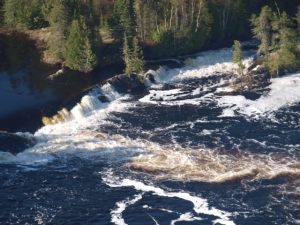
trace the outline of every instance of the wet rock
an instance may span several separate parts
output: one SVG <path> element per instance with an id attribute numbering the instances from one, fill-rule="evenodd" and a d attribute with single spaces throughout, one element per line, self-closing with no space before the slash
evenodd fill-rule
<path id="1" fill-rule="evenodd" d="M 155 77 L 155 73 L 154 72 L 156 71 L 148 71 L 145 75 L 145 79 L 147 79 L 152 83 L 156 83 Z"/>
<path id="2" fill-rule="evenodd" d="M 267 70 L 263 64 L 263 58 L 261 57 L 257 57 L 253 62 L 247 69 L 246 74 L 242 75 L 238 77 L 233 81 L 231 86 L 234 91 L 235 92 L 239 93 L 247 91 L 250 91 L 254 89 L 264 88 L 270 84 L 270 78 L 271 78 Z"/>
<path id="3" fill-rule="evenodd" d="M 48 78 L 49 80 L 53 80 L 58 77 L 64 74 L 65 73 L 65 69 L 63 66 L 62 68 L 58 70 L 58 71 L 53 74 L 49 75 Z"/>
<path id="4" fill-rule="evenodd" d="M 106 96 L 102 95 L 101 95 L 97 97 L 99 101 L 103 102 L 104 103 L 105 103 L 109 102 L 109 100 Z"/>
<path id="5" fill-rule="evenodd" d="M 127 74 L 121 74 L 107 80 L 107 84 L 108 83 L 114 87 L 116 91 L 123 93 L 130 93 L 134 92 L 143 91 L 145 90 L 144 79 L 146 79 L 142 76 L 135 74 L 125 75 Z"/>
<path id="6" fill-rule="evenodd" d="M 35 140 L 32 138 L 16 134 L 0 131 L 0 151 L 4 152 L 8 152 L 12 154 L 17 154 L 34 145 L 35 144 Z"/>

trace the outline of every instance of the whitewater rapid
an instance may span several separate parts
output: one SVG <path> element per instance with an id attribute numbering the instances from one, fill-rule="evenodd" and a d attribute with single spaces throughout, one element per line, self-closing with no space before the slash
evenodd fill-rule
<path id="1" fill-rule="evenodd" d="M 232 53 L 230 49 L 223 49 L 204 53 L 185 61 L 185 67 L 172 69 L 162 67 L 156 71 L 148 71 L 155 77 L 155 83 L 145 79 L 146 92 L 137 96 L 118 92 L 109 84 L 97 86 L 87 94 L 70 110 L 62 109 L 54 116 L 46 119 L 48 124 L 29 136 L 37 140 L 36 145 L 16 155 L 0 152 L 0 164 L 8 164 L 27 165 L 41 167 L 57 160 L 75 157 L 92 161 L 104 161 L 112 166 L 108 170 L 99 172 L 102 181 L 111 188 L 133 188 L 137 193 L 115 203 L 115 208 L 110 210 L 111 222 L 117 225 L 130 225 L 123 216 L 127 209 L 144 200 L 144 195 L 148 194 L 165 198 L 174 198 L 191 203 L 193 207 L 189 211 L 180 213 L 176 212 L 177 218 L 170 221 L 171 225 L 181 222 L 203 221 L 203 215 L 215 217 L 210 221 L 214 224 L 234 225 L 237 212 L 222 210 L 212 206 L 206 198 L 198 194 L 180 190 L 167 190 L 159 186 L 159 182 L 170 180 L 184 182 L 196 181 L 212 184 L 246 180 L 254 182 L 284 176 L 299 177 L 300 173 L 299 149 L 300 145 L 293 135 L 300 127 L 300 114 L 292 107 L 298 107 L 300 102 L 300 73 L 271 80 L 271 84 L 261 92 L 256 99 L 248 99 L 246 95 L 233 93 L 231 84 L 238 76 L 235 65 L 231 63 Z M 275 128 L 276 132 L 268 133 L 261 138 L 248 133 L 243 137 L 244 126 L 251 126 L 256 123 L 261 122 L 255 131 L 259 132 L 264 128 L 266 133 Z M 141 180 L 135 174 L 148 174 L 150 181 Z M 250 66 L 253 53 L 247 52 L 248 58 L 243 62 Z M 286 142 L 280 143 L 285 131 L 289 136 Z M 123 170 L 129 171 L 123 178 L 116 174 Z M 285 124 L 281 133 L 277 133 L 278 124 Z M 156 217 L 149 215 L 155 224 L 160 224 Z M 299 194 L 299 189 L 293 188 L 293 193 Z M 107 100 L 102 102 L 103 97 Z M 238 127 L 241 122 L 242 127 Z M 280 116 L 284 113 L 285 117 Z"/>

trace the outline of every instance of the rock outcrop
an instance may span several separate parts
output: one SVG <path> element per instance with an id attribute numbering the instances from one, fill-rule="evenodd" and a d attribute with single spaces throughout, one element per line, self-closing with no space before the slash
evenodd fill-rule
<path id="1" fill-rule="evenodd" d="M 105 83 L 109 83 L 115 90 L 121 93 L 128 93 L 142 91 L 145 89 L 144 81 L 145 77 L 141 75 L 135 74 L 125 75 L 127 74 L 122 74 L 115 76 L 107 80 Z"/>
<path id="2" fill-rule="evenodd" d="M 262 58 L 256 58 L 253 62 L 247 69 L 247 70 L 245 74 L 240 76 L 233 81 L 231 85 L 235 92 L 249 91 L 250 90 L 258 88 L 262 88 L 268 86 L 270 83 L 270 78 L 271 78 L 267 70 L 263 64 Z"/>

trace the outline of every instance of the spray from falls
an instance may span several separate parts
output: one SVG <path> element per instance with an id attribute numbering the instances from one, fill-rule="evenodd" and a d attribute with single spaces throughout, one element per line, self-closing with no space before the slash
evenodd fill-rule
<path id="1" fill-rule="evenodd" d="M 42 121 L 44 125 L 49 125 L 54 124 L 61 123 L 72 120 L 81 119 L 87 116 L 93 112 L 93 111 L 101 109 L 107 107 L 108 103 L 109 102 L 105 102 L 104 103 L 102 99 L 106 99 L 111 102 L 122 96 L 117 92 L 114 89 L 110 84 L 106 84 L 101 87 L 96 87 L 91 90 L 88 94 L 83 96 L 80 102 L 75 105 L 71 110 L 66 110 L 68 109 L 64 108 L 57 112 L 57 114 L 51 117 L 44 117 L 43 116 Z"/>

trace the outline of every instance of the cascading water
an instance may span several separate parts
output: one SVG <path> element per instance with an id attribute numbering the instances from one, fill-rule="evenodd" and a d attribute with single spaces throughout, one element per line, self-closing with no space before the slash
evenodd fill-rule
<path id="1" fill-rule="evenodd" d="M 56 116 L 47 119 L 49 123 L 32 135 L 26 134 L 36 140 L 37 144 L 18 154 L 0 153 L 1 207 L 0 220 L 12 224 L 113 224 L 121 225 L 173 224 L 222 224 L 226 225 L 261 224 L 299 224 L 300 168 L 300 74 L 273 79 L 271 85 L 252 91 L 254 97 L 242 92 L 237 94 L 232 91 L 231 81 L 239 76 L 235 73 L 235 66 L 230 62 L 232 55 L 230 48 L 202 53 L 197 58 L 186 60 L 186 67 L 174 69 L 162 68 L 156 71 L 151 71 L 155 78 L 155 84 L 146 79 L 147 92 L 134 94 L 120 94 L 109 84 L 95 88 L 86 95 L 70 110 L 62 109 Z M 244 63 L 250 63 L 253 52 L 247 52 L 248 59 Z M 103 103 L 101 96 L 108 100 Z"/>

